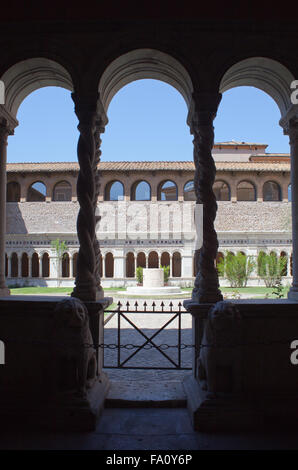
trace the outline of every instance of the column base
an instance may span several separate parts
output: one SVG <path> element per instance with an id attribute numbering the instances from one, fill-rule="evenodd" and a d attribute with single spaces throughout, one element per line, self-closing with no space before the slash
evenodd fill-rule
<path id="1" fill-rule="evenodd" d="M 288 294 L 288 299 L 295 300 L 297 300 L 298 302 L 298 287 L 294 286 L 292 286 L 289 291 Z"/>
<path id="2" fill-rule="evenodd" d="M 183 383 L 184 388 L 187 396 L 187 405 L 193 427 L 195 431 L 224 431 L 249 430 L 257 428 L 264 423 L 262 414 L 246 401 L 244 397 L 226 394 L 212 395 L 202 389 L 197 381 L 194 377 L 188 377 Z"/>
<path id="3" fill-rule="evenodd" d="M 219 290 L 212 292 L 203 292 L 199 290 L 201 289 L 195 288 L 194 288 L 192 292 L 192 301 L 197 303 L 200 304 L 204 303 L 208 303 L 212 304 L 223 300 L 223 296 L 220 290 Z"/>
<path id="4" fill-rule="evenodd" d="M 1 288 L 0 289 L 0 297 L 6 297 L 10 295 L 10 289 L 7 287 L 3 287 Z"/>
<path id="5" fill-rule="evenodd" d="M 85 286 L 80 286 L 79 289 L 76 285 L 70 296 L 78 298 L 82 301 L 99 301 L 104 299 L 104 291 L 102 287 L 94 289 L 94 291 L 90 290 L 90 286 L 88 284 L 85 288 Z"/>

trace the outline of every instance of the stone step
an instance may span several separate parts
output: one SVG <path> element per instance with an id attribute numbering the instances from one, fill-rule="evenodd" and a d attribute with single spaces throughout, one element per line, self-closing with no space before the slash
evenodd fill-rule
<path id="1" fill-rule="evenodd" d="M 123 380 L 120 381 L 110 380 L 110 389 L 104 405 L 109 408 L 120 407 L 186 407 L 186 396 L 181 381 L 172 381 L 156 383 L 149 381 Z"/>

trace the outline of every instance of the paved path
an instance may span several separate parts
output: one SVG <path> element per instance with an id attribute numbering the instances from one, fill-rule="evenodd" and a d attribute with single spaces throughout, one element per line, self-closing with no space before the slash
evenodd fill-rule
<path id="1" fill-rule="evenodd" d="M 178 348 L 163 349 L 164 354 L 153 347 L 139 350 L 125 365 L 132 367 L 169 367 L 171 370 L 121 369 L 104 369 L 111 381 L 112 385 L 108 398 L 112 400 L 141 401 L 168 401 L 179 402 L 185 400 L 185 395 L 182 383 L 183 378 L 192 372 L 188 370 L 176 370 L 174 364 L 163 355 L 166 354 L 173 362 L 178 363 Z M 124 313 L 128 320 L 121 317 L 120 345 L 130 344 L 140 345 L 146 342 L 146 338 L 129 323 L 129 320 L 147 336 L 151 337 L 164 325 L 169 322 L 163 331 L 159 332 L 153 340 L 154 344 L 174 346 L 178 345 L 178 318 L 172 320 L 180 300 L 172 300 L 174 306 L 171 314 L 169 305 L 170 301 L 163 300 L 165 313 Z M 192 345 L 192 322 L 191 315 L 182 308 L 181 323 L 181 344 Z M 116 313 L 105 326 L 104 344 L 117 344 L 118 336 L 118 316 Z M 117 366 L 117 349 L 105 349 L 105 366 Z M 181 367 L 191 367 L 193 348 L 186 348 L 181 351 Z M 127 360 L 137 349 L 120 349 L 120 362 Z M 160 301 L 155 300 L 156 310 L 160 310 Z M 149 309 L 152 303 L 152 299 L 146 300 Z M 120 299 L 121 303 L 125 305 L 128 299 Z M 129 302 L 133 306 L 136 300 L 130 298 Z"/>

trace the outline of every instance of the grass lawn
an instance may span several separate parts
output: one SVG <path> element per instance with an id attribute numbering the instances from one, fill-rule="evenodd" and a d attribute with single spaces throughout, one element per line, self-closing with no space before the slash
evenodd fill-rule
<path id="1" fill-rule="evenodd" d="M 30 295 L 51 294 L 70 295 L 73 289 L 70 287 L 23 287 L 19 288 L 11 288 L 11 295 Z M 231 294 L 238 292 L 244 297 L 248 293 L 250 298 L 265 298 L 266 296 L 270 298 L 274 298 L 276 297 L 272 294 L 273 290 L 272 288 L 261 287 L 255 286 L 257 287 L 235 288 L 225 287 L 221 287 L 221 291 L 224 293 Z M 119 291 L 124 291 L 127 289 L 123 287 L 119 288 L 105 288 L 104 291 L 109 295 L 115 295 Z M 189 297 L 191 294 L 192 288 L 181 288 L 185 293 L 185 297 Z M 283 289 L 283 296 L 286 297 L 289 289 L 286 285 Z M 168 300 L 181 297 L 173 295 L 171 298 L 167 297 Z M 126 296 L 127 299 L 131 298 L 135 298 L 137 296 Z M 140 299 L 145 299 L 149 297 L 139 296 Z M 162 298 L 161 296 L 157 296 L 154 298 Z"/>
<path id="2" fill-rule="evenodd" d="M 61 294 L 70 295 L 73 290 L 73 288 L 69 287 L 21 287 L 19 288 L 11 288 L 10 290 L 12 295 L 26 295 L 26 294 L 30 295 L 35 294 L 37 295 L 42 294 Z M 110 291 L 115 292 L 119 290 L 121 290 L 125 291 L 127 289 L 122 287 L 123 288 L 105 288 L 104 290 L 109 292 Z"/>

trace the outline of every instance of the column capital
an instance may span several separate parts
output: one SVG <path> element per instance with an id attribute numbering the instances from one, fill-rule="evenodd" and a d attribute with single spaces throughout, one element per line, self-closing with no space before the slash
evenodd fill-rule
<path id="1" fill-rule="evenodd" d="M 108 119 L 100 99 L 99 93 L 87 95 L 85 95 L 78 93 L 72 93 L 71 96 L 74 102 L 75 106 L 75 112 L 79 120 L 79 125 L 85 124 L 89 126 L 91 125 L 94 133 L 96 131 L 103 132 L 106 125 L 108 121 Z"/>
<path id="2" fill-rule="evenodd" d="M 9 135 L 13 135 L 14 131 L 10 129 L 8 121 L 4 119 L 2 119 L 2 121 L 0 117 L 0 136 L 1 141 L 3 141 L 7 142 L 7 138 Z"/>
<path id="3" fill-rule="evenodd" d="M 215 92 L 193 92 L 192 99 L 188 116 L 187 121 L 190 128 L 192 134 L 193 132 L 193 126 L 205 126 L 212 125 L 217 113 L 217 110 L 222 98 L 222 94 Z"/>
<path id="4" fill-rule="evenodd" d="M 279 121 L 279 125 L 283 128 L 283 132 L 285 135 L 289 135 L 289 133 L 295 122 L 298 122 L 298 105 L 292 105 Z"/>
<path id="5" fill-rule="evenodd" d="M 4 105 L 0 105 L 0 123 L 1 131 L 6 133 L 7 137 L 9 135 L 13 135 L 15 127 L 17 127 L 19 123 L 18 123 L 17 119 L 15 119 L 5 107 Z"/>
<path id="6" fill-rule="evenodd" d="M 295 143 L 296 145 L 298 142 L 298 120 L 290 120 L 287 127 L 286 132 L 285 131 L 283 132 L 287 135 L 289 135 L 289 141 L 290 145 Z"/>

